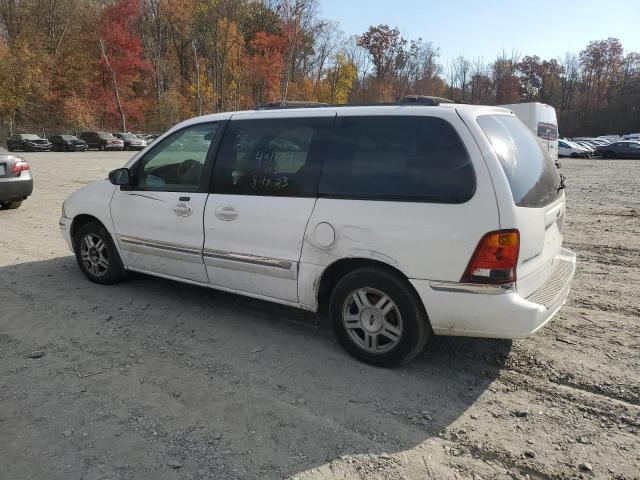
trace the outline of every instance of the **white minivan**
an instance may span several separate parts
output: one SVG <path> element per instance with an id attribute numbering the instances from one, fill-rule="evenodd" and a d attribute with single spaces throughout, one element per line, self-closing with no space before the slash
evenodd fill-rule
<path id="1" fill-rule="evenodd" d="M 564 183 L 552 160 L 521 121 L 508 109 L 424 101 L 409 105 L 361 106 L 259 110 L 203 116 L 180 123 L 105 179 L 84 187 L 65 200 L 59 225 L 84 274 L 95 283 L 110 284 L 123 280 L 127 272 L 139 272 L 315 311 L 328 309 L 336 335 L 350 353 L 363 361 L 387 367 L 414 359 L 433 335 L 515 338 L 530 335 L 547 323 L 565 302 L 575 270 L 576 255 L 561 246 L 565 208 Z"/>

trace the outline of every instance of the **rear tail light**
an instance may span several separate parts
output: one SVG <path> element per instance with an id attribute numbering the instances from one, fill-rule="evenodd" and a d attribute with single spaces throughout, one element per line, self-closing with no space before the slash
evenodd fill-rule
<path id="1" fill-rule="evenodd" d="M 519 253 L 520 241 L 518 229 L 489 232 L 481 239 L 472 257 L 461 281 L 472 283 L 505 284 L 516 281 L 516 269 Z"/>
<path id="2" fill-rule="evenodd" d="M 29 165 L 26 161 L 21 159 L 21 160 L 16 161 L 13 165 L 11 171 L 13 173 L 19 173 L 23 171 L 29 170 Z"/>

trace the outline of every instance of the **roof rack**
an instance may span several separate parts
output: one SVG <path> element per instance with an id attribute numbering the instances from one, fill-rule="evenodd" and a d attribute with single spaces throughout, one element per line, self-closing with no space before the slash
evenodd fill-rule
<path id="1" fill-rule="evenodd" d="M 270 102 L 266 104 L 257 106 L 257 110 L 285 109 L 300 108 L 309 108 L 330 107 L 335 108 L 339 107 L 376 106 L 409 106 L 413 105 L 418 106 L 437 106 L 444 103 L 456 103 L 455 101 L 442 97 L 419 95 L 409 95 L 404 97 L 398 102 L 393 103 L 389 102 L 381 102 L 342 104 L 332 104 L 319 102 L 305 101 L 282 101 Z"/>
<path id="2" fill-rule="evenodd" d="M 257 110 L 279 109 L 300 108 L 310 108 L 327 107 L 332 105 L 327 103 L 306 101 L 275 101 L 262 105 L 258 105 Z"/>
<path id="3" fill-rule="evenodd" d="M 436 106 L 443 103 L 455 103 L 454 101 L 446 98 L 433 96 L 417 95 L 407 95 L 401 100 L 400 105 L 413 105 L 411 104 L 419 105 Z"/>

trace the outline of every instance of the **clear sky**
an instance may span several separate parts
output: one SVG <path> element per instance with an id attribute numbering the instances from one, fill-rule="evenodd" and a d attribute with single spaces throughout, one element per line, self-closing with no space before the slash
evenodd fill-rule
<path id="1" fill-rule="evenodd" d="M 446 64 L 449 59 L 462 54 L 469 58 L 483 57 L 486 62 L 493 61 L 499 52 L 517 50 L 521 55 L 536 54 L 543 58 L 563 58 L 566 52 L 577 53 L 585 47 L 589 41 L 604 39 L 610 36 L 619 38 L 626 51 L 640 51 L 640 0 L 436 0 L 319 0 L 322 17 L 339 22 L 346 35 L 361 34 L 371 25 L 385 24 L 398 27 L 402 34 L 409 39 L 421 37 L 439 47 L 441 52 L 440 63 Z"/>

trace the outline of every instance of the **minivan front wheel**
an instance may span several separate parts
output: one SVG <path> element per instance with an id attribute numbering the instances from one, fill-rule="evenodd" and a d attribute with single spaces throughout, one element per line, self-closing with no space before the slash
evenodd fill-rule
<path id="1" fill-rule="evenodd" d="M 120 259 L 116 248 L 111 239 L 110 235 L 104 227 L 99 222 L 89 222 L 81 227 L 75 236 L 75 250 L 77 262 L 85 276 L 93 282 L 106 285 L 116 283 L 124 278 L 125 272 Z"/>
<path id="2" fill-rule="evenodd" d="M 371 364 L 386 367 L 396 366 L 410 361 L 422 351 L 431 333 L 423 307 L 416 294 L 404 280 L 386 270 L 372 267 L 359 269 L 344 276 L 333 289 L 330 300 L 330 309 L 334 332 L 345 349 L 356 358 Z"/>

